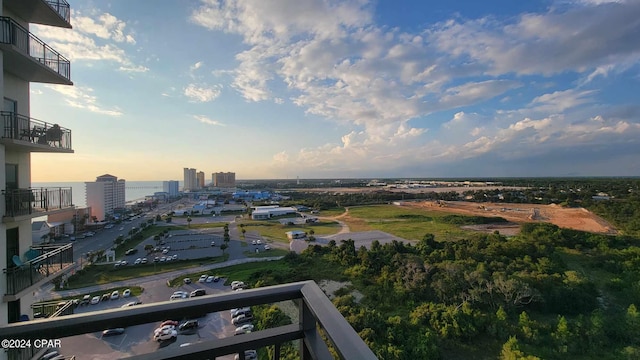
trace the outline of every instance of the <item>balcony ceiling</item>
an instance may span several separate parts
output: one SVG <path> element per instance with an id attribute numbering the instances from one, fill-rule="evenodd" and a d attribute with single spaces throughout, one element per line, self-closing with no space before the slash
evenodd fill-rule
<path id="1" fill-rule="evenodd" d="M 72 28 L 71 24 L 68 22 L 50 6 L 43 0 L 3 0 L 3 6 L 7 7 L 14 13 L 26 21 L 32 23 L 68 28 Z"/>
<path id="2" fill-rule="evenodd" d="M 21 52 L 18 48 L 11 44 L 0 44 L 0 48 L 3 52 L 4 56 L 4 70 L 30 82 L 48 83 L 66 85 L 73 85 L 73 82 L 38 61 L 34 58 Z"/>

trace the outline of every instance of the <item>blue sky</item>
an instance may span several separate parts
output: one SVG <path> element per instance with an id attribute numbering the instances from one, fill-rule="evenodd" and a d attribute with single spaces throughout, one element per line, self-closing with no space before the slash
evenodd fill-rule
<path id="1" fill-rule="evenodd" d="M 262 1 L 189 1 L 71 0 L 73 30 L 32 25 L 30 30 L 70 60 L 73 86 L 31 85 L 31 117 L 72 129 L 74 154 L 33 154 L 32 181 L 88 181 L 105 172 L 130 180 L 182 179 L 182 168 L 189 167 L 205 172 L 234 171 L 239 179 L 278 178 L 575 176 L 640 176 L 640 0 L 453 1 L 279 0 Z"/>

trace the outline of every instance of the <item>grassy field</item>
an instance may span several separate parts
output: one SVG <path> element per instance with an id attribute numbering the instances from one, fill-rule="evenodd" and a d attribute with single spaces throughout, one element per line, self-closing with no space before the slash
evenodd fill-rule
<path id="1" fill-rule="evenodd" d="M 216 275 L 227 279 L 225 285 L 230 285 L 231 281 L 243 281 L 252 287 L 257 281 L 261 281 L 268 285 L 306 280 L 312 279 L 318 281 L 324 279 L 330 279 L 340 281 L 344 280 L 341 268 L 337 268 L 335 264 L 329 264 L 325 262 L 315 261 L 302 267 L 295 267 L 283 260 L 270 261 L 241 264 L 213 270 L 206 272 L 210 275 Z M 173 287 L 181 285 L 185 277 L 189 277 L 192 281 L 196 281 L 204 273 L 203 271 L 176 278 L 170 281 L 169 285 Z"/>
<path id="2" fill-rule="evenodd" d="M 212 258 L 205 258 L 193 260 L 186 260 L 160 264 L 135 265 L 135 266 L 130 265 L 126 267 L 114 269 L 113 265 L 94 265 L 87 267 L 69 278 L 68 286 L 64 290 L 73 289 L 125 280 L 178 270 L 198 267 L 206 264 L 219 263 L 225 261 L 229 256 L 225 254 L 225 256 Z"/>
<path id="3" fill-rule="evenodd" d="M 309 232 L 312 228 L 316 235 L 328 235 L 337 233 L 340 229 L 340 225 L 336 222 L 332 221 L 322 221 L 318 223 L 301 225 L 282 225 L 281 223 L 272 221 L 259 221 L 244 222 L 244 228 L 248 231 L 254 231 L 258 232 L 263 236 L 270 238 L 271 240 L 288 243 L 288 240 L 285 232 L 297 230 Z"/>
<path id="4" fill-rule="evenodd" d="M 272 249 L 268 251 L 262 251 L 258 253 L 255 253 L 255 251 L 245 251 L 244 250 L 243 255 L 250 258 L 255 258 L 272 257 L 283 256 L 289 253 L 289 251 L 288 250 L 280 249 Z"/>
<path id="5" fill-rule="evenodd" d="M 457 225 L 445 223 L 438 220 L 448 214 L 442 212 L 417 210 L 404 208 L 392 205 L 374 205 L 366 206 L 350 207 L 348 214 L 350 216 L 340 219 L 349 225 L 351 231 L 355 232 L 362 231 L 380 230 L 399 237 L 410 240 L 418 240 L 423 238 L 425 234 L 430 233 L 434 234 L 437 240 L 452 241 L 462 238 L 473 233 L 462 229 Z"/>
<path id="6" fill-rule="evenodd" d="M 81 300 L 85 295 L 89 295 L 92 297 L 97 296 L 101 296 L 107 293 L 111 294 L 112 292 L 117 290 L 121 294 L 126 289 L 130 289 L 131 293 L 131 296 L 138 296 L 142 294 L 144 290 L 141 286 L 131 286 L 127 287 L 116 287 L 108 289 L 75 296 L 56 298 L 46 302 L 54 301 L 69 300 L 76 299 Z M 34 303 L 35 306 L 40 303 Z"/>

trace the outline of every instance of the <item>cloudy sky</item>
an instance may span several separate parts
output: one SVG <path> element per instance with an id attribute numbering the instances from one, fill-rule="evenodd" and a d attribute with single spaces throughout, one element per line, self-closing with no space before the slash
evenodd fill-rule
<path id="1" fill-rule="evenodd" d="M 33 154 L 32 181 L 90 181 L 107 172 L 128 180 L 182 180 L 182 168 L 191 167 L 205 172 L 234 171 L 239 179 L 274 178 L 572 176 L 640 175 L 640 0 L 437 0 L 433 1 L 301 0 L 161 0 L 71 0 L 73 30 L 32 25 L 30 30 L 70 60 L 73 86 L 31 85 L 31 117 L 72 129 L 73 154 Z"/>

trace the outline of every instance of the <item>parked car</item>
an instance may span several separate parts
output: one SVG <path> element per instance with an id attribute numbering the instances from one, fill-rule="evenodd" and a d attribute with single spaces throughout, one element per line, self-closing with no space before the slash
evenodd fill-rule
<path id="1" fill-rule="evenodd" d="M 131 294 L 131 290 L 129 289 L 125 289 L 122 294 L 122 297 L 126 297 L 125 298 L 130 296 Z"/>
<path id="2" fill-rule="evenodd" d="M 84 295 L 82 300 L 80 301 L 79 305 L 86 305 L 90 304 L 91 300 L 91 295 Z"/>
<path id="3" fill-rule="evenodd" d="M 134 248 L 132 248 L 128 249 L 125 253 L 125 255 L 131 255 L 137 253 L 138 250 Z"/>
<path id="4" fill-rule="evenodd" d="M 205 282 L 208 277 L 208 275 L 206 274 L 202 274 L 204 275 L 201 275 L 198 281 L 199 282 Z"/>
<path id="5" fill-rule="evenodd" d="M 233 318 L 232 320 L 232 324 L 236 326 L 240 326 L 240 325 L 248 323 L 252 321 L 253 319 L 253 315 L 249 313 L 245 314 L 239 315 L 238 316 Z"/>
<path id="6" fill-rule="evenodd" d="M 215 241 L 212 241 L 211 244 L 212 247 L 215 247 Z"/>
<path id="7" fill-rule="evenodd" d="M 256 240 L 252 240 L 252 245 L 257 245 L 257 244 Z"/>
<path id="8" fill-rule="evenodd" d="M 106 293 L 102 295 L 101 300 L 102 301 L 106 301 L 110 299 L 111 295 L 112 294 Z"/>
<path id="9" fill-rule="evenodd" d="M 240 326 L 235 329 L 235 335 L 239 335 L 248 333 L 253 331 L 254 327 L 254 325 L 250 324 L 245 324 L 241 326 Z"/>
<path id="10" fill-rule="evenodd" d="M 154 340 L 158 342 L 169 340 L 171 340 L 177 338 L 177 331 L 175 330 L 165 330 L 167 331 L 163 331 L 155 333 L 154 334 Z"/>
<path id="11" fill-rule="evenodd" d="M 219 276 L 214 276 L 213 281 L 214 282 L 219 282 L 220 279 Z"/>
<path id="12" fill-rule="evenodd" d="M 160 324 L 160 328 L 162 328 L 168 325 L 173 326 L 178 326 L 178 322 L 173 320 L 165 320 Z"/>
<path id="13" fill-rule="evenodd" d="M 137 265 L 142 263 L 142 259 L 141 258 L 137 258 L 134 262 L 134 265 Z"/>
<path id="14" fill-rule="evenodd" d="M 124 308 L 133 306 L 142 304 L 142 302 L 138 301 L 131 301 L 133 302 L 129 302 L 121 306 L 121 308 Z"/>
<path id="15" fill-rule="evenodd" d="M 112 292 L 110 296 L 110 299 L 113 300 L 119 299 L 120 295 L 118 291 L 116 290 Z"/>
<path id="16" fill-rule="evenodd" d="M 178 258 L 178 254 L 175 254 L 172 256 L 173 260 L 177 260 Z"/>
<path id="17" fill-rule="evenodd" d="M 175 300 L 179 300 L 188 298 L 188 295 L 174 294 L 172 294 L 169 300 L 171 301 Z"/>
<path id="18" fill-rule="evenodd" d="M 147 258 L 142 258 L 141 260 L 141 264 L 146 264 L 147 262 Z"/>
<path id="19" fill-rule="evenodd" d="M 184 284 L 191 284 L 192 282 L 190 278 L 184 278 L 183 281 Z"/>
<path id="20" fill-rule="evenodd" d="M 246 287 L 245 283 L 243 282 L 233 282 L 231 288 L 233 290 L 242 289 Z"/>
<path id="21" fill-rule="evenodd" d="M 244 355 L 244 359 L 247 360 L 256 360 L 258 359 L 257 352 L 256 350 L 245 350 Z M 238 360 L 240 359 L 239 354 L 236 354 L 234 358 L 234 360 Z"/>
<path id="22" fill-rule="evenodd" d="M 213 282 L 214 276 L 208 276 L 205 281 L 205 282 L 209 283 Z"/>
<path id="23" fill-rule="evenodd" d="M 260 239 L 259 239 L 256 241 L 257 245 L 263 244 L 262 243 Z"/>
<path id="24" fill-rule="evenodd" d="M 239 308 L 231 309 L 230 312 L 231 317 L 234 318 L 242 314 L 249 313 L 251 313 L 251 309 L 249 307 L 245 307 L 243 308 Z"/>
<path id="25" fill-rule="evenodd" d="M 188 297 L 189 296 L 189 292 L 185 291 L 176 291 L 172 294 L 175 295 L 179 295 L 184 297 Z"/>
<path id="26" fill-rule="evenodd" d="M 192 329 L 197 329 L 199 325 L 198 322 L 198 320 L 189 320 L 183 323 L 178 326 L 178 330 L 183 331 L 189 330 Z"/>
<path id="27" fill-rule="evenodd" d="M 123 334 L 125 331 L 125 329 L 123 328 L 111 328 L 113 329 L 108 329 L 103 331 L 102 334 L 103 337 L 114 336 Z"/>
<path id="28" fill-rule="evenodd" d="M 168 249 L 164 249 L 163 251 L 162 249 L 162 254 L 168 254 L 169 250 Z"/>
<path id="29" fill-rule="evenodd" d="M 197 297 L 206 295 L 206 291 L 203 289 L 196 289 L 190 293 L 190 297 Z"/>
<path id="30" fill-rule="evenodd" d="M 266 244 L 265 246 L 264 244 L 264 250 L 270 250 L 271 249 L 270 245 Z"/>
<path id="31" fill-rule="evenodd" d="M 98 304 L 100 301 L 101 297 L 99 296 L 94 296 L 91 300 L 90 304 Z"/>

